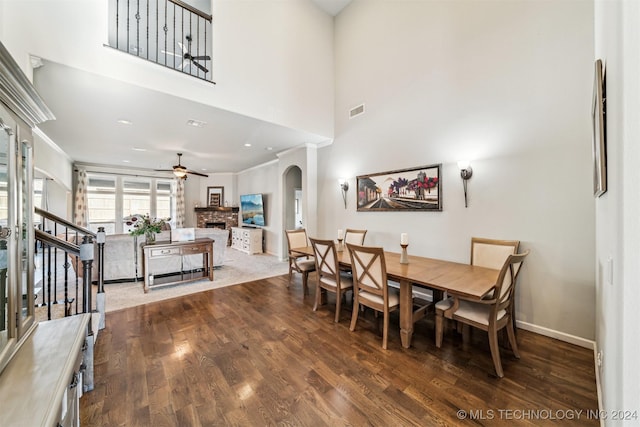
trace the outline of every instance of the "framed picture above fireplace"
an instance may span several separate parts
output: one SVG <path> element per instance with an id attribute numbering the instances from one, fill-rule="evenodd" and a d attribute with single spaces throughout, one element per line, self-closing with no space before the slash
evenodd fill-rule
<path id="1" fill-rule="evenodd" d="M 207 202 L 209 207 L 222 207 L 224 203 L 224 186 L 208 186 L 207 189 Z"/>

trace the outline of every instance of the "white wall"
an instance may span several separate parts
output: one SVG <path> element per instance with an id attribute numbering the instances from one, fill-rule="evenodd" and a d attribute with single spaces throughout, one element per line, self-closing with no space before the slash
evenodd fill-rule
<path id="1" fill-rule="evenodd" d="M 333 83 L 332 18 L 320 10 L 309 0 L 296 1 L 220 0 L 215 2 L 213 30 L 212 73 L 217 86 L 203 81 L 195 83 L 193 78 L 104 46 L 107 41 L 107 2 L 103 0 L 32 0 L 2 2 L 3 12 L 0 23 L 2 41 L 26 74 L 31 77 L 29 53 L 76 68 L 235 112 L 328 137 L 333 136 Z M 25 27 L 38 30 L 24 31 Z"/>
<path id="2" fill-rule="evenodd" d="M 532 250 L 522 273 L 517 296 L 518 320 L 537 327 L 549 328 L 587 345 L 594 337 L 594 204 L 592 188 L 590 113 L 593 47 L 593 5 L 588 2 L 490 1 L 408 2 L 354 2 L 335 19 L 336 89 L 336 137 L 332 146 L 319 150 L 318 203 L 319 233 L 331 237 L 338 228 L 368 228 L 367 243 L 398 251 L 400 232 L 410 233 L 410 253 L 465 262 L 469 261 L 469 243 L 472 236 L 522 240 L 522 249 Z M 442 162 L 443 212 L 361 213 L 355 212 L 355 176 Z M 470 158 L 475 173 L 469 184 L 469 208 L 465 209 L 457 159 Z M 344 208 L 337 182 L 340 176 L 350 177 L 349 206 Z M 364 101 L 367 114 L 348 120 L 348 110 Z"/>
<path id="3" fill-rule="evenodd" d="M 55 180 L 58 185 L 63 187 L 68 191 L 72 191 L 73 181 L 73 165 L 71 159 L 60 149 L 49 140 L 45 135 L 38 131 L 34 131 L 34 165 L 36 170 L 43 175 Z"/>
<path id="4" fill-rule="evenodd" d="M 603 408 L 611 413 L 617 410 L 636 410 L 638 396 L 640 392 L 640 368 L 637 362 L 640 358 L 640 339 L 637 332 L 637 326 L 640 322 L 640 290 L 638 286 L 640 266 L 636 258 L 640 252 L 640 196 L 638 189 L 640 174 L 637 165 L 640 159 L 640 126 L 637 119 L 640 114 L 640 84 L 637 77 L 640 73 L 640 34 L 637 24 L 640 20 L 640 5 L 636 2 L 611 1 L 595 3 L 595 58 L 601 58 L 606 66 L 607 106 L 607 153 L 608 191 L 596 201 L 596 286 L 597 290 L 596 309 L 596 334 L 597 348 L 602 354 L 603 365 L 599 370 L 602 388 Z M 637 425 L 637 419 L 624 422 L 608 422 L 607 425 Z"/>
<path id="5" fill-rule="evenodd" d="M 281 194 L 279 185 L 278 162 L 275 161 L 244 171 L 238 174 L 237 179 L 237 191 L 238 197 L 243 194 L 262 193 L 265 211 L 265 227 L 261 227 L 263 230 L 264 252 L 274 255 L 279 255 L 279 250 L 278 243 L 282 232 L 281 209 Z"/>

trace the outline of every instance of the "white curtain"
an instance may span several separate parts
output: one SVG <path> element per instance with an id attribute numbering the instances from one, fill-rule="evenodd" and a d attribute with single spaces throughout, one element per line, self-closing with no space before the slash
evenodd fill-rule
<path id="1" fill-rule="evenodd" d="M 87 215 L 88 211 L 87 206 L 87 177 L 86 170 L 80 169 L 76 171 L 75 180 L 74 209 L 74 223 L 79 226 L 86 228 L 88 227 Z"/>
<path id="2" fill-rule="evenodd" d="M 185 208 L 184 185 L 184 179 L 176 178 L 176 213 L 175 224 L 176 228 L 181 228 L 184 226 L 185 214 Z"/>

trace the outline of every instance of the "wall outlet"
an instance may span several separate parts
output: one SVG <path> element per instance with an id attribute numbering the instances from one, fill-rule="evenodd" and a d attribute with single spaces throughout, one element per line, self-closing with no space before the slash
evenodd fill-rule
<path id="1" fill-rule="evenodd" d="M 613 285 L 613 259 L 610 255 L 607 259 L 606 264 L 606 281 L 608 285 Z"/>
<path id="2" fill-rule="evenodd" d="M 602 367 L 603 361 L 603 351 L 601 350 L 597 352 L 596 359 L 596 365 L 600 368 Z"/>

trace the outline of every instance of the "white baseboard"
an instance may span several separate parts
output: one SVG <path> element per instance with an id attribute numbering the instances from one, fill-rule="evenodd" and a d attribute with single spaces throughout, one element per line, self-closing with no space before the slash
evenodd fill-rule
<path id="1" fill-rule="evenodd" d="M 553 338 L 576 345 L 584 348 L 593 349 L 595 348 L 595 341 L 586 339 L 562 332 L 518 320 L 516 320 L 516 326 L 522 329 L 540 334 L 541 335 Z"/>

